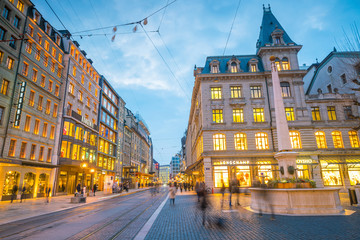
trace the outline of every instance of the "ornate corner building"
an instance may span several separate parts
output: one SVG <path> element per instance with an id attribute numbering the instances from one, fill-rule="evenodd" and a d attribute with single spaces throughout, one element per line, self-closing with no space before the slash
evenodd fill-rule
<path id="1" fill-rule="evenodd" d="M 358 133 L 354 128 L 357 124 L 356 120 L 349 118 L 350 114 L 358 116 L 358 109 L 355 105 L 356 97 L 354 93 L 333 91 L 325 94 L 321 93 L 311 94 L 304 89 L 304 77 L 308 72 L 300 68 L 297 55 L 302 46 L 293 41 L 275 17 L 270 8 L 264 8 L 259 37 L 256 46 L 256 55 L 207 56 L 204 67 L 195 67 L 194 71 L 195 81 L 192 95 L 191 106 L 186 138 L 186 173 L 192 177 L 192 181 L 205 181 L 208 187 L 219 189 L 223 180 L 226 186 L 233 179 L 238 179 L 242 187 L 249 187 L 256 181 L 266 181 L 280 177 L 278 163 L 273 154 L 278 151 L 275 113 L 271 74 L 270 56 L 275 56 L 275 64 L 279 73 L 281 90 L 285 109 L 284 113 L 288 122 L 291 147 L 298 152 L 296 173 L 298 177 L 316 180 L 317 186 L 340 186 L 344 189 L 360 181 L 360 157 Z"/>

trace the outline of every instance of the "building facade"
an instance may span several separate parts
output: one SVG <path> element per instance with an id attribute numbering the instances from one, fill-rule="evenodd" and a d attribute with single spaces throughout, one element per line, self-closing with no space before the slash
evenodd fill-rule
<path id="1" fill-rule="evenodd" d="M 118 141 L 119 111 L 119 104 L 120 98 L 116 92 L 112 87 L 108 81 L 102 76 L 100 80 L 101 94 L 100 103 L 99 124 L 98 122 L 99 130 L 98 155 L 97 167 L 102 168 L 102 176 L 103 180 L 100 182 L 104 182 L 104 191 L 111 191 L 112 186 L 115 181 Z"/>
<path id="2" fill-rule="evenodd" d="M 175 154 L 177 155 L 173 156 L 170 162 L 170 179 L 175 179 L 175 178 L 180 172 L 180 164 L 181 166 L 180 156 L 179 154 Z"/>
<path id="3" fill-rule="evenodd" d="M 159 178 L 162 184 L 168 184 L 170 180 L 170 165 L 161 165 L 159 171 Z"/>
<path id="4" fill-rule="evenodd" d="M 64 55 L 63 48 L 63 43 L 59 32 L 48 23 L 34 7 L 30 7 L 26 9 L 28 13 L 25 23 L 24 42 L 18 45 L 20 52 L 19 64 L 13 90 L 14 91 L 12 108 L 10 108 L 10 117 L 7 127 L 5 139 L 3 146 L 3 157 L 18 161 L 19 166 L 7 166 L 2 168 L 6 173 L 5 177 L 1 176 L 0 184 L 2 188 L 3 200 L 8 200 L 13 185 L 16 184 L 20 190 L 25 187 L 25 195 L 27 198 L 38 197 L 44 197 L 47 186 L 53 189 L 55 177 L 57 162 L 54 151 L 57 137 L 56 130 L 58 123 L 58 113 L 61 102 L 60 89 L 63 83 L 63 77 L 62 72 L 64 68 L 62 59 Z"/>
<path id="5" fill-rule="evenodd" d="M 358 137 L 358 132 L 352 129 L 356 121 L 346 119 L 343 109 L 354 104 L 355 95 L 351 94 L 306 95 L 303 86 L 303 81 L 306 71 L 299 68 L 297 54 L 302 46 L 295 43 L 290 37 L 272 13 L 270 7 L 264 8 L 263 18 L 258 41 L 256 45 L 256 55 L 240 55 L 207 57 L 204 67 L 195 68 L 194 72 L 195 80 L 186 139 L 186 173 L 205 183 L 211 188 L 218 190 L 223 180 L 226 186 L 234 179 L 238 179 L 242 187 L 249 187 L 255 183 L 280 178 L 278 163 L 274 156 L 278 149 L 272 80 L 270 56 L 275 56 L 275 65 L 279 73 L 280 84 L 287 122 L 289 127 L 289 134 L 292 150 L 298 153 L 296 172 L 298 177 L 314 179 L 318 186 L 340 186 L 344 189 L 352 184 L 347 175 L 340 184 L 339 176 L 346 175 L 342 169 L 334 169 L 331 165 L 334 157 L 350 164 L 355 163 L 359 154 Z M 353 109 L 355 116 L 359 113 Z"/>
<path id="6" fill-rule="evenodd" d="M 65 54 L 64 59 L 66 82 L 63 88 L 62 127 L 59 132 L 61 136 L 60 141 L 59 168 L 57 176 L 57 187 L 56 189 L 58 194 L 74 194 L 76 185 L 81 184 L 91 190 L 94 183 L 98 184 L 99 190 L 103 190 L 104 187 L 102 167 L 98 166 L 97 156 L 98 130 L 100 88 L 99 84 L 100 76 L 92 65 L 92 60 L 86 57 L 86 51 L 80 50 L 78 42 L 70 40 L 70 32 L 61 30 Z"/>

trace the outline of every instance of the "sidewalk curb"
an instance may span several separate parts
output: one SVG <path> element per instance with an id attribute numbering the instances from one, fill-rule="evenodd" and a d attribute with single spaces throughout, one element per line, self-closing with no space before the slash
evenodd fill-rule
<path id="1" fill-rule="evenodd" d="M 42 215 L 50 214 L 67 210 L 80 207 L 86 205 L 96 203 L 110 199 L 118 197 L 126 196 L 141 192 L 149 190 L 149 188 L 145 189 L 143 189 L 136 191 L 130 192 L 123 194 L 119 194 L 106 196 L 101 198 L 99 198 L 93 202 L 79 203 L 80 204 L 75 203 L 71 206 L 64 208 L 58 209 L 50 212 L 44 213 L 40 213 L 40 214 L 27 217 L 19 219 L 6 221 L 7 222 L 0 223 L 0 226 L 11 223 L 28 219 L 35 217 L 44 216 Z"/>

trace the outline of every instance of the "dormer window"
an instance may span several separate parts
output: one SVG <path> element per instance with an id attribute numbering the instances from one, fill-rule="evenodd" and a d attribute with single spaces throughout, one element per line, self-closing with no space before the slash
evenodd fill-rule
<path id="1" fill-rule="evenodd" d="M 282 60 L 282 69 L 285 70 L 290 70 L 290 67 L 289 62 L 287 57 L 284 57 Z"/>
<path id="2" fill-rule="evenodd" d="M 258 60 L 254 58 L 252 59 L 248 62 L 249 70 L 251 72 L 257 72 L 258 70 L 258 65 L 257 67 L 258 63 Z"/>
<path id="3" fill-rule="evenodd" d="M 33 20 L 38 24 L 40 23 L 40 15 L 36 10 L 33 15 L 34 16 Z"/>
<path id="4" fill-rule="evenodd" d="M 220 65 L 219 61 L 215 60 L 214 60 L 212 61 L 211 61 L 209 65 L 210 65 L 210 69 L 211 73 L 218 73 L 220 72 L 219 67 L 219 63 Z"/>
<path id="5" fill-rule="evenodd" d="M 46 33 L 50 36 L 51 32 L 51 27 L 47 22 L 45 25 L 45 29 Z"/>
<path id="6" fill-rule="evenodd" d="M 234 62 L 232 62 L 230 66 L 230 72 L 233 73 L 237 73 L 237 64 Z"/>
<path id="7" fill-rule="evenodd" d="M 61 39 L 59 35 L 56 35 L 56 43 L 59 47 L 60 45 L 60 43 Z"/>
<path id="8" fill-rule="evenodd" d="M 284 31 L 280 29 L 276 28 L 271 34 L 272 40 L 274 41 L 272 41 L 274 45 L 279 45 L 284 44 L 283 37 Z"/>

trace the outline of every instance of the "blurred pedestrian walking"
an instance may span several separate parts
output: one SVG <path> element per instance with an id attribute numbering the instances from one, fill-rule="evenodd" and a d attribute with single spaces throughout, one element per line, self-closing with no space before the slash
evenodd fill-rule
<path id="1" fill-rule="evenodd" d="M 169 193 L 170 205 L 172 202 L 174 206 L 175 203 L 176 189 L 174 185 L 172 183 L 169 189 Z"/>
<path id="2" fill-rule="evenodd" d="M 97 184 L 95 183 L 93 187 L 93 192 L 95 197 L 95 194 L 97 190 Z"/>
<path id="3" fill-rule="evenodd" d="M 51 188 L 50 186 L 47 186 L 46 191 L 45 195 L 46 193 L 46 203 L 49 203 L 50 202 Z"/>
<path id="4" fill-rule="evenodd" d="M 26 192 L 26 188 L 25 185 L 24 185 L 21 190 L 20 203 L 22 203 L 23 199 L 25 203 L 26 194 L 25 196 Z"/>
<path id="5" fill-rule="evenodd" d="M 14 181 L 13 189 L 12 187 L 11 203 L 14 202 L 12 201 L 17 199 L 17 195 L 18 187 Z"/>
<path id="6" fill-rule="evenodd" d="M 260 196 L 259 212 L 259 216 L 262 217 L 263 213 L 263 208 L 265 213 L 266 209 L 267 207 L 270 211 L 271 216 L 270 217 L 271 220 L 275 220 L 275 216 L 274 212 L 271 198 L 269 196 L 268 191 L 269 191 L 266 187 L 262 186 L 260 192 L 259 190 Z"/>
<path id="7" fill-rule="evenodd" d="M 220 192 L 222 195 L 221 204 L 221 208 L 223 208 L 224 199 L 224 195 L 226 188 L 225 189 L 225 184 L 222 178 L 221 180 L 221 185 Z"/>

